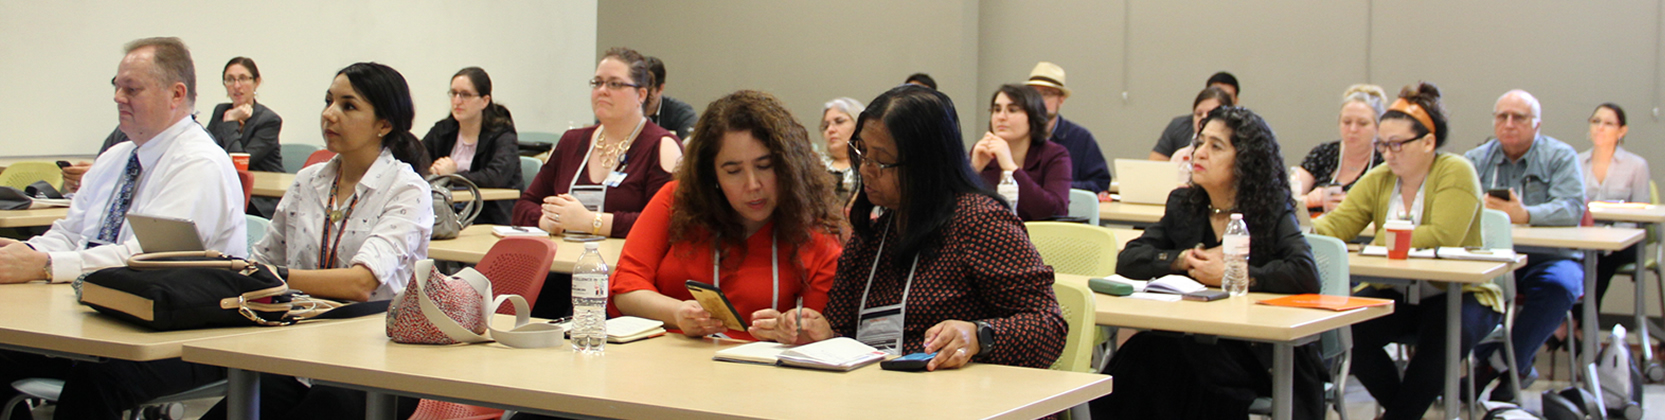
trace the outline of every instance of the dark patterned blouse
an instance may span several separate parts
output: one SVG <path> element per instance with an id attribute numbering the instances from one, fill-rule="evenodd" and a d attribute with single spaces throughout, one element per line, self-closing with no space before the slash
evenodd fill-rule
<path id="1" fill-rule="evenodd" d="M 986 321 L 995 331 L 991 352 L 974 356 L 976 362 L 1043 368 L 1050 366 L 1062 352 L 1068 330 L 1053 291 L 1053 268 L 1044 264 L 1029 238 L 1023 224 L 1010 210 L 991 197 L 964 193 L 957 200 L 954 216 L 938 230 L 937 237 L 922 251 L 904 310 L 903 354 L 922 352 L 925 331 L 945 320 Z M 833 330 L 841 336 L 855 337 L 861 302 L 876 257 L 879 261 L 866 307 L 871 308 L 899 303 L 914 259 L 894 253 L 898 238 L 893 227 L 881 234 L 889 238 L 883 255 L 877 255 L 880 237 L 857 234 L 846 244 L 830 294 L 825 313 Z M 887 227 L 893 216 L 888 213 L 875 221 L 875 226 Z"/>
<path id="2" fill-rule="evenodd" d="M 1332 175 L 1339 165 L 1340 140 L 1321 144 L 1313 148 L 1301 163 L 1301 167 L 1311 174 L 1319 184 L 1330 182 Z M 1364 171 L 1360 171 L 1359 175 L 1343 186 L 1344 190 L 1349 190 L 1365 172 L 1383 163 L 1383 157 L 1379 154 L 1373 154 L 1372 161 Z"/>

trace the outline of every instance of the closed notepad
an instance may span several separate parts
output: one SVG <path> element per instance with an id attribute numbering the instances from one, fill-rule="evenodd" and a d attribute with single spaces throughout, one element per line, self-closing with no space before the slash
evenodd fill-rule
<path id="1" fill-rule="evenodd" d="M 666 333 L 662 321 L 630 316 L 622 316 L 606 320 L 607 342 L 616 344 L 627 343 L 643 339 L 660 336 Z"/>

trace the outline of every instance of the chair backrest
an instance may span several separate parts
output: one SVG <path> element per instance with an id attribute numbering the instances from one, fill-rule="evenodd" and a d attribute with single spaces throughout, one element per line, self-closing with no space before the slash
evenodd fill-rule
<path id="1" fill-rule="evenodd" d="M 490 280 L 495 294 L 517 294 L 525 298 L 529 305 L 535 305 L 557 250 L 556 243 L 546 238 L 528 237 L 506 237 L 498 241 L 487 253 L 475 268 Z M 497 309 L 498 313 L 512 314 L 512 306 L 504 306 Z"/>
<path id="2" fill-rule="evenodd" d="M 247 171 L 237 171 L 238 176 L 245 200 L 245 208 L 247 208 L 252 194 L 253 181 L 252 174 Z"/>
<path id="3" fill-rule="evenodd" d="M 479 420 L 498 419 L 505 414 L 505 410 L 501 409 L 469 405 L 435 400 L 424 399 L 419 401 L 416 411 L 406 420 Z"/>
<path id="4" fill-rule="evenodd" d="M 309 167 L 315 164 L 326 163 L 337 154 L 325 149 L 320 149 L 309 154 L 301 168 Z"/>
<path id="5" fill-rule="evenodd" d="M 1095 345 L 1094 334 L 1098 331 L 1095 320 L 1096 312 L 1093 294 L 1084 283 L 1076 282 L 1059 281 L 1054 284 L 1055 294 L 1068 327 L 1065 346 L 1058 359 L 1051 365 L 1051 369 L 1056 370 L 1078 372 L 1093 372 L 1092 361 L 1093 349 Z"/>
<path id="6" fill-rule="evenodd" d="M 518 142 L 535 143 L 543 143 L 553 145 L 559 141 L 562 134 L 545 132 L 535 132 L 530 131 L 526 132 L 521 132 L 517 133 Z"/>
<path id="7" fill-rule="evenodd" d="M 245 215 L 246 220 L 247 242 L 248 249 L 251 254 L 251 257 L 256 244 L 265 236 L 270 225 L 270 221 L 263 217 L 255 215 Z"/>
<path id="8" fill-rule="evenodd" d="M 62 183 L 62 170 L 54 162 L 38 161 L 15 162 L 0 172 L 0 186 L 7 186 L 16 188 L 20 190 L 37 181 L 46 181 L 57 189 Z"/>
<path id="9" fill-rule="evenodd" d="M 1099 226 L 1099 202 L 1096 194 L 1090 191 L 1078 189 L 1071 189 L 1069 197 L 1069 210 L 1068 214 L 1070 217 L 1083 218 L 1088 220 L 1090 225 L 1095 226 Z"/>
<path id="10" fill-rule="evenodd" d="M 544 164 L 536 158 L 524 156 L 520 156 L 519 158 L 523 180 L 523 187 L 529 187 L 536 175 Z"/>
<path id="11" fill-rule="evenodd" d="M 1112 231 L 1099 226 L 1076 223 L 1054 222 L 1027 222 L 1026 226 L 1031 240 L 1045 263 L 1052 266 L 1056 272 L 1093 277 L 1102 277 L 1114 274 L 1119 246 Z"/>
<path id="12" fill-rule="evenodd" d="M 304 164 L 313 152 L 320 150 L 318 146 L 310 144 L 298 143 L 280 143 L 281 158 L 285 172 L 293 174 L 306 166 Z"/>
<path id="13" fill-rule="evenodd" d="M 1491 209 L 1484 209 L 1482 215 L 1482 246 L 1491 249 L 1513 249 L 1512 232 L 1512 226 L 1509 216 L 1503 211 Z M 1503 294 L 1506 299 L 1512 300 L 1515 294 L 1513 271 L 1510 271 L 1492 281 L 1502 288 Z"/>
<path id="14" fill-rule="evenodd" d="M 1347 296 L 1351 294 L 1351 283 L 1347 249 L 1344 242 L 1336 238 L 1306 232 L 1305 237 L 1313 254 L 1319 273 L 1321 294 L 1333 296 Z M 1342 354 L 1351 348 L 1351 342 L 1348 327 L 1324 332 L 1320 337 L 1322 357 L 1328 359 Z"/>

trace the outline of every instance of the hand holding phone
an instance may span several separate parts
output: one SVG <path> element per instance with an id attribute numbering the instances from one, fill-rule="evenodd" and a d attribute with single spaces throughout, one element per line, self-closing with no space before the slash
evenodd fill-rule
<path id="1" fill-rule="evenodd" d="M 1508 201 L 1510 200 L 1510 189 L 1490 189 L 1486 191 L 1487 195 L 1501 200 Z"/>
<path id="2" fill-rule="evenodd" d="M 730 301 L 722 291 L 715 286 L 705 283 L 687 279 L 685 283 L 689 291 L 700 305 L 715 318 L 721 321 L 726 328 L 739 331 L 746 331 L 745 324 Z"/>
<path id="3" fill-rule="evenodd" d="M 935 358 L 938 353 L 912 353 L 912 354 L 881 362 L 880 365 L 883 370 L 900 371 L 925 371 L 929 361 Z"/>

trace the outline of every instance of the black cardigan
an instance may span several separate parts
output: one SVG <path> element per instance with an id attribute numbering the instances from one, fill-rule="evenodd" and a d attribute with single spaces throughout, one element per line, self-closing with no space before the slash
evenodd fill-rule
<path id="1" fill-rule="evenodd" d="M 513 126 L 506 126 L 491 130 L 482 130 L 469 171 L 457 173 L 476 184 L 479 188 L 504 188 L 523 190 L 524 184 L 518 153 L 518 136 Z M 446 118 L 434 124 L 421 141 L 431 160 L 449 156 L 457 141 L 459 125 L 454 119 Z M 475 223 L 509 225 L 514 200 L 486 201 L 482 212 Z"/>
<path id="2" fill-rule="evenodd" d="M 1128 243 L 1118 256 L 1116 273 L 1123 276 L 1138 279 L 1148 279 L 1170 274 L 1186 274 L 1181 271 L 1172 269 L 1171 264 L 1183 251 L 1201 243 L 1205 249 L 1220 246 L 1220 241 L 1216 239 L 1206 214 L 1182 210 L 1189 195 L 1197 192 L 1194 187 L 1175 189 L 1168 197 L 1165 213 L 1158 223 L 1145 229 L 1142 236 Z M 1274 247 L 1253 247 L 1249 260 L 1252 291 L 1291 294 L 1320 292 L 1320 285 L 1316 264 L 1309 245 L 1301 232 L 1292 208 L 1285 208 L 1272 237 L 1251 237 L 1251 242 L 1274 241 Z"/>

